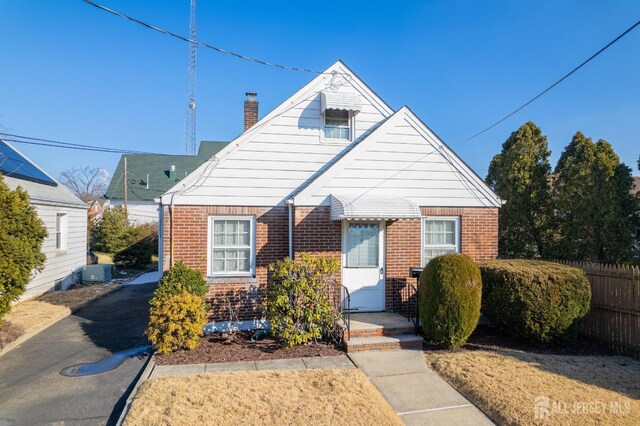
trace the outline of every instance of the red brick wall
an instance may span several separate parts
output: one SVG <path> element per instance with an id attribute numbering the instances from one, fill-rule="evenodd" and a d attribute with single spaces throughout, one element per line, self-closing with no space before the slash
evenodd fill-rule
<path id="1" fill-rule="evenodd" d="M 259 317 L 266 293 L 267 275 L 267 266 L 288 256 L 288 207 L 175 206 L 173 210 L 174 224 L 174 261 L 182 260 L 191 267 L 198 268 L 206 275 L 207 261 L 207 235 L 209 215 L 256 215 L 256 277 L 251 279 L 241 278 L 218 278 L 208 280 L 211 284 L 208 298 L 212 306 L 210 316 L 212 320 L 228 320 L 226 296 L 239 311 L 241 319 Z M 314 207 L 294 207 L 294 230 L 293 235 L 294 253 L 308 252 L 315 256 L 328 256 L 341 259 L 341 222 L 329 220 L 329 206 Z M 476 260 L 497 257 L 497 208 L 444 208 L 422 207 L 422 214 L 432 216 L 461 216 L 461 251 Z M 399 220 L 386 222 L 386 240 L 387 310 L 392 307 L 388 304 L 393 300 L 390 280 L 394 278 L 415 281 L 408 276 L 409 267 L 421 266 L 421 224 L 419 220 Z M 165 206 L 163 237 L 163 270 L 169 269 L 170 261 L 170 216 Z"/>
<path id="2" fill-rule="evenodd" d="M 296 253 L 301 253 L 305 252 L 318 257 L 323 256 L 341 259 L 341 221 L 333 221 L 329 219 L 330 210 L 330 206 L 320 206 L 316 207 L 294 207 L 294 227 L 293 234 L 294 258 Z"/>
<path id="3" fill-rule="evenodd" d="M 496 257 L 498 253 L 498 210 L 494 208 L 447 208 L 421 207 L 422 216 L 459 216 L 461 231 L 461 252 L 476 260 L 491 259 Z M 411 267 L 421 266 L 422 261 L 421 254 L 421 224 L 419 220 L 399 220 L 397 221 L 388 221 L 386 235 L 387 240 L 386 255 L 387 278 L 386 293 L 386 303 L 387 309 L 391 309 L 394 298 L 391 281 L 393 278 L 415 283 L 415 278 L 409 277 L 408 272 Z"/>
<path id="4" fill-rule="evenodd" d="M 182 261 L 188 266 L 200 269 L 205 277 L 207 273 L 207 248 L 208 216 L 213 215 L 252 215 L 256 217 L 256 278 L 217 278 L 208 280 L 211 284 L 207 299 L 211 303 L 210 320 L 228 320 L 228 303 L 225 297 L 229 297 L 230 302 L 239 313 L 241 319 L 259 317 L 266 293 L 267 273 L 268 265 L 288 256 L 288 215 L 286 207 L 245 207 L 223 206 L 173 206 L 174 230 L 174 262 Z M 163 270 L 169 269 L 170 264 L 170 223 L 171 217 L 166 206 L 165 208 L 163 237 Z"/>

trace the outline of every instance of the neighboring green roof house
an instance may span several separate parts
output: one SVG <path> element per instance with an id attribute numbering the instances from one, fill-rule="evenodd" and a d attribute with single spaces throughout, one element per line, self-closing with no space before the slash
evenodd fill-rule
<path id="1" fill-rule="evenodd" d="M 128 203 L 141 201 L 150 202 L 159 197 L 202 164 L 225 147 L 229 142 L 213 141 L 201 141 L 197 156 L 181 155 L 147 154 L 122 155 L 104 197 L 110 200 L 124 200 L 124 158 L 127 157 Z"/>

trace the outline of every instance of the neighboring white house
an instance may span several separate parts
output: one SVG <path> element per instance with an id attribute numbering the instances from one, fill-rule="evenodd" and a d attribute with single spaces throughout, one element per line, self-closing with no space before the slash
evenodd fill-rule
<path id="1" fill-rule="evenodd" d="M 30 201 L 47 228 L 48 235 L 43 244 L 43 251 L 47 258 L 44 269 L 33 277 L 21 299 L 29 298 L 54 289 L 59 290 L 67 289 L 73 282 L 79 281 L 82 267 L 86 265 L 87 235 L 87 205 L 63 185 L 58 182 L 36 165 L 27 157 L 7 142 L 0 140 L 0 171 L 6 184 L 12 189 L 22 187 L 29 195 Z"/>
<path id="2" fill-rule="evenodd" d="M 129 220 L 133 225 L 158 222 L 159 218 L 157 198 L 226 146 L 229 142 L 207 141 L 201 141 L 199 150 L 197 155 L 135 154 L 127 154 L 122 156 L 113 174 L 105 195 L 109 202 L 109 208 L 125 205 L 125 188 L 127 195 L 127 208 Z M 127 163 L 127 177 L 125 180 L 125 159 Z"/>

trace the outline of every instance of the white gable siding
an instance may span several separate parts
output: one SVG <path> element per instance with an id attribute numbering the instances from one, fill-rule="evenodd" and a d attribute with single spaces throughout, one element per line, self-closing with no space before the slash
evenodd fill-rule
<path id="1" fill-rule="evenodd" d="M 359 145 L 295 198 L 295 205 L 312 205 L 329 204 L 329 195 L 334 194 L 357 196 L 362 194 L 388 196 L 394 195 L 404 197 L 421 206 L 460 207 L 494 207 L 500 203 L 491 192 L 474 174 L 427 129 L 419 122 L 407 108 L 403 108 Z"/>
<path id="2" fill-rule="evenodd" d="M 174 204 L 200 205 L 238 205 L 271 206 L 282 204 L 285 198 L 307 181 L 322 167 L 348 146 L 349 142 L 331 143 L 322 139 L 322 116 L 320 112 L 320 91 L 326 90 L 329 84 L 340 92 L 360 95 L 362 100 L 362 111 L 355 116 L 354 140 L 358 140 L 393 112 L 339 61 L 326 72 L 336 71 L 346 76 L 326 74 L 321 75 L 261 120 L 251 129 L 234 141 L 218 155 L 218 165 L 208 161 L 166 194 L 175 193 Z M 168 205 L 171 201 L 171 195 L 165 195 L 162 202 Z"/>
<path id="3" fill-rule="evenodd" d="M 38 215 L 43 221 L 48 231 L 48 235 L 43 244 L 42 251 L 47 257 L 44 269 L 34 277 L 27 286 L 27 290 L 22 299 L 29 298 L 54 289 L 58 285 L 60 289 L 67 289 L 71 283 L 78 279 L 81 268 L 86 265 L 87 225 L 87 209 L 81 207 L 77 208 L 47 205 L 41 205 L 33 203 Z M 67 238 L 65 250 L 56 250 L 56 216 L 59 212 L 67 214 Z"/>

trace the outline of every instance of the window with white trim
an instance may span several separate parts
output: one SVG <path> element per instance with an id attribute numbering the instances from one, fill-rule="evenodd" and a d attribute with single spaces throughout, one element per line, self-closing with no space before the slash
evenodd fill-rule
<path id="1" fill-rule="evenodd" d="M 459 217 L 427 217 L 423 219 L 423 264 L 425 265 L 433 258 L 446 253 L 458 253 L 460 250 Z"/>
<path id="2" fill-rule="evenodd" d="M 67 247 L 67 213 L 57 213 L 56 216 L 56 250 L 65 250 Z"/>
<path id="3" fill-rule="evenodd" d="M 324 112 L 324 139 L 350 140 L 351 128 L 350 112 L 348 110 L 338 109 L 326 109 Z"/>
<path id="4" fill-rule="evenodd" d="M 209 231 L 209 276 L 253 276 L 255 272 L 255 218 L 251 216 L 210 216 Z"/>

